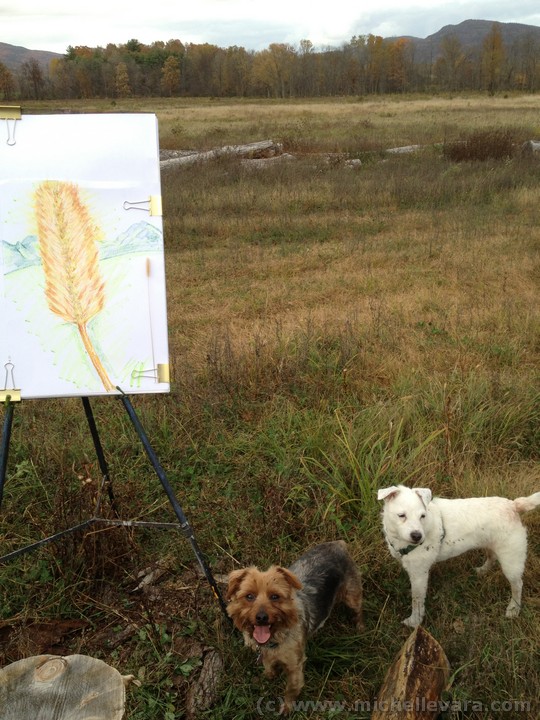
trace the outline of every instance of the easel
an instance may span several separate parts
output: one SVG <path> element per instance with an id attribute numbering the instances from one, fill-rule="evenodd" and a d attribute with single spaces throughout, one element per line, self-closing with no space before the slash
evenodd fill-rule
<path id="1" fill-rule="evenodd" d="M 178 521 L 177 523 L 161 523 L 103 518 L 99 516 L 102 489 L 106 488 L 113 512 L 118 515 L 107 464 L 99 436 L 91 405 L 88 397 L 81 397 L 102 476 L 102 480 L 94 515 L 84 522 L 16 550 L 0 558 L 0 563 L 8 562 L 23 554 L 37 549 L 49 543 L 60 539 L 68 534 L 83 530 L 95 524 L 129 527 L 155 527 L 179 529 L 190 544 L 202 571 L 226 619 L 230 623 L 226 610 L 226 605 L 209 567 L 199 547 L 192 529 L 179 503 L 164 471 L 152 447 L 129 398 L 121 389 L 117 388 L 120 392 L 119 396 L 173 509 Z M 7 467 L 9 448 L 15 405 L 21 401 L 20 391 L 14 389 L 0 391 L 0 402 L 5 403 L 5 413 L 0 452 L 0 510 L 2 503 Z"/>
<path id="2" fill-rule="evenodd" d="M 136 388 L 143 379 L 168 385 L 168 363 L 156 362 L 156 357 L 166 358 L 166 310 L 164 302 L 164 266 L 156 236 L 162 236 L 161 219 L 162 215 L 157 118 L 151 114 L 100 115 L 99 123 L 92 114 L 71 117 L 30 116 L 22 122 L 21 107 L 0 106 L 0 120 L 6 122 L 7 138 L 5 146 L 0 144 L 0 154 L 13 181 L 27 182 L 29 176 L 44 179 L 32 192 L 36 220 L 45 218 L 38 244 L 31 247 L 38 255 L 46 283 L 41 300 L 53 316 L 78 327 L 79 338 L 107 393 L 119 396 L 139 437 L 177 518 L 177 523 L 151 523 L 104 518 L 100 514 L 102 492 L 106 489 L 114 516 L 118 516 L 108 469 L 89 399 L 82 390 L 82 401 L 102 476 L 93 517 L 84 522 L 0 557 L 1 564 L 96 523 L 129 527 L 159 527 L 180 529 L 190 545 L 227 621 L 226 606 L 213 576 L 198 546 L 194 534 L 127 395 L 108 375 L 89 337 L 87 325 L 105 306 L 104 279 L 99 267 L 98 241 L 103 228 L 98 228 L 89 209 L 79 193 L 79 184 L 95 186 L 106 179 L 107 190 L 98 194 L 101 214 L 116 218 L 109 226 L 116 239 L 102 259 L 111 261 L 128 236 L 133 223 L 124 222 L 126 211 L 141 210 L 148 213 L 149 235 L 142 243 L 138 230 L 122 252 L 131 260 L 145 250 L 145 273 L 138 264 L 124 289 L 133 304 L 147 315 L 144 354 L 138 360 L 138 367 L 146 367 L 144 357 L 152 356 L 152 370 L 133 370 L 131 377 Z M 14 364 L 8 359 L 3 390 L 0 385 L 0 402 L 5 404 L 4 424 L 0 447 L 0 505 L 1 509 L 15 404 L 21 403 L 21 391 L 17 390 L 13 375 Z M 62 144 L 64 157 L 77 156 L 77 161 L 66 166 L 74 175 L 70 184 L 50 176 L 50 167 L 56 161 L 58 143 Z M 98 143 L 93 152 L 103 153 L 107 169 L 100 172 L 79 153 L 82 136 L 87 153 L 93 151 L 87 140 L 96 136 Z M 11 262 L 10 271 L 28 269 L 18 249 Z M 5 336 L 15 345 L 26 343 L 26 333 L 12 335 L 6 324 Z M 86 273 L 72 273 L 73 258 L 80 258 Z M 137 195 L 130 198 L 118 195 L 118 187 L 130 195 L 132 186 Z M 17 124 L 21 125 L 24 142 L 16 141 Z M 132 147 L 141 148 L 141 158 L 131 157 Z M 150 257 L 159 255 L 156 275 Z M 13 236 L 8 250 L 15 252 L 17 236 Z M 35 394 L 25 385 L 25 397 L 42 397 Z M 140 338 L 133 323 L 131 343 Z M 77 231 L 64 230 L 72 220 Z M 34 366 L 26 367 L 27 376 L 33 376 Z M 56 340 L 49 349 L 54 352 L 60 349 Z M 167 378 L 160 377 L 160 368 L 167 370 Z M 127 355 L 119 363 L 120 368 L 126 363 Z M 0 271 L 5 267 L 0 253 Z M 130 309 L 131 318 L 140 317 Z M 101 127 L 104 135 L 94 132 Z M 15 194 L 10 202 L 20 200 Z M 25 165 L 33 166 L 29 174 Z M 63 168 L 60 178 L 68 171 Z M 20 321 L 11 319 L 13 326 Z"/>

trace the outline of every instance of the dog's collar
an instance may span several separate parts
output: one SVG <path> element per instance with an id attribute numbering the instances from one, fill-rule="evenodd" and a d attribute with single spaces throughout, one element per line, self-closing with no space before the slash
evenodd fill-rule
<path id="1" fill-rule="evenodd" d="M 407 546 L 407 547 L 399 549 L 398 552 L 401 556 L 405 556 L 417 548 L 422 544 L 411 544 Z"/>
<path id="2" fill-rule="evenodd" d="M 258 653 L 256 661 L 258 663 L 262 663 L 263 651 L 265 649 L 269 649 L 273 650 L 279 647 L 279 643 L 274 641 L 269 641 L 263 645 L 258 645 Z"/>
<path id="3" fill-rule="evenodd" d="M 422 545 L 423 543 L 417 544 L 411 544 L 403 548 L 402 548 L 397 551 L 402 557 L 407 555 L 414 550 Z M 442 526 L 442 530 L 440 540 L 441 544 L 445 538 L 446 532 L 443 524 Z"/>

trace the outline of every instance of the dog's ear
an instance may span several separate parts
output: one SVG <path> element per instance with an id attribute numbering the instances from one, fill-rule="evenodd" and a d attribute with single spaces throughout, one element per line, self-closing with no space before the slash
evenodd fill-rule
<path id="1" fill-rule="evenodd" d="M 248 568 L 243 568 L 231 572 L 228 577 L 228 584 L 225 596 L 225 599 L 228 601 L 232 599 L 237 592 L 242 582 L 246 576 L 248 572 Z"/>
<path id="2" fill-rule="evenodd" d="M 291 587 L 292 588 L 298 590 L 302 588 L 302 584 L 296 575 L 287 569 L 282 567 L 276 567 L 276 571 L 280 573 Z"/>
<path id="3" fill-rule="evenodd" d="M 424 488 L 415 488 L 415 492 L 419 495 L 425 507 L 431 502 L 432 498 L 432 493 L 430 489 Z"/>
<path id="4" fill-rule="evenodd" d="M 396 486 L 392 486 L 384 489 L 379 489 L 377 497 L 378 500 L 383 500 L 388 501 L 393 497 L 399 492 L 399 488 Z"/>

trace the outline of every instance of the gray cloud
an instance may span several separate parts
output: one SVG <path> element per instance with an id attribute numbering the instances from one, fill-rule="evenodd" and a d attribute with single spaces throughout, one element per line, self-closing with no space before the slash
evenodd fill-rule
<path id="1" fill-rule="evenodd" d="M 249 50 L 260 50 L 272 43 L 288 43 L 297 46 L 301 39 L 310 39 L 317 48 L 332 46 L 337 47 L 349 41 L 353 35 L 375 34 L 384 36 L 408 35 L 424 38 L 446 25 L 459 23 L 468 19 L 476 19 L 523 23 L 540 26 L 540 8 L 538 0 L 519 0 L 513 4 L 505 0 L 457 0 L 440 4 L 435 0 L 429 9 L 421 5 L 426 0 L 415 0 L 395 8 L 396 0 L 364 0 L 355 8 L 337 1 L 333 14 L 320 6 L 311 8 L 309 2 L 294 4 L 294 13 L 283 12 L 283 0 L 275 0 L 276 5 L 257 2 L 239 4 L 233 0 L 210 3 L 201 0 L 190 8 L 189 15 L 183 14 L 177 3 L 166 0 L 158 0 L 148 10 L 126 11 L 127 4 L 113 5 L 102 15 L 98 12 L 104 0 L 95 0 L 91 6 L 67 5 L 63 8 L 63 0 L 52 0 L 45 6 L 26 0 L 20 0 L 17 6 L 1 5 L 0 10 L 2 21 L 2 42 L 34 49 L 65 52 L 69 45 L 105 46 L 110 43 L 121 44 L 134 37 L 144 43 L 177 39 L 185 43 L 209 43 L 222 47 L 241 46 Z M 218 10 L 221 18 L 229 11 L 227 19 L 218 19 Z M 239 17 L 242 10 L 247 17 Z"/>

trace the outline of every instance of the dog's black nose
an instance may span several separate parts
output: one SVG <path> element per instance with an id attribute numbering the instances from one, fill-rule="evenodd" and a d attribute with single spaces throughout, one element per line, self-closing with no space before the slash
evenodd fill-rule
<path id="1" fill-rule="evenodd" d="M 267 614 L 264 610 L 260 610 L 256 615 L 256 623 L 259 625 L 267 625 L 269 621 L 268 615 Z"/>
<path id="2" fill-rule="evenodd" d="M 413 543 L 419 543 L 422 538 L 422 534 L 418 531 L 415 531 L 411 532 L 410 536 Z"/>

